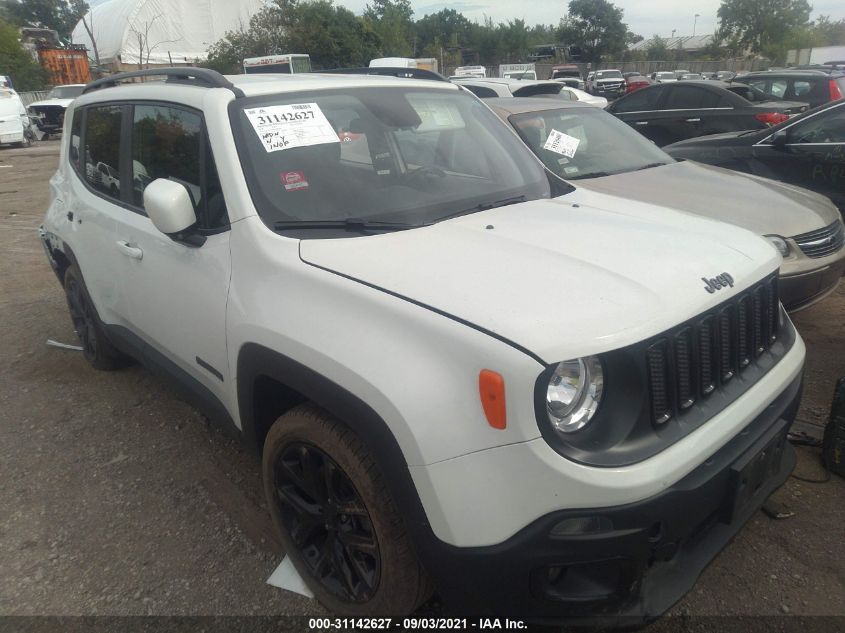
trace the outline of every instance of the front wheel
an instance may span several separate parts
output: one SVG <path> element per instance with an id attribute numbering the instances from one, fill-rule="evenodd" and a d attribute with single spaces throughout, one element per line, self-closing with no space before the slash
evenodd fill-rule
<path id="1" fill-rule="evenodd" d="M 418 561 L 402 519 L 367 447 L 351 430 L 314 405 L 299 405 L 278 419 L 267 436 L 263 453 L 263 478 L 270 511 L 281 535 L 285 550 L 308 586 L 326 608 L 341 615 L 405 615 L 412 612 L 431 595 L 429 579 Z"/>

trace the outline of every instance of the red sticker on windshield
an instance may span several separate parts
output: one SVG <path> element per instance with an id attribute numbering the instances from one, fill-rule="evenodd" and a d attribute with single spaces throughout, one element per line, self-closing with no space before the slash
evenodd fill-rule
<path id="1" fill-rule="evenodd" d="M 281 181 L 284 186 L 285 190 L 289 191 L 307 189 L 309 185 L 302 171 L 291 171 L 287 172 L 281 172 L 280 177 Z"/>

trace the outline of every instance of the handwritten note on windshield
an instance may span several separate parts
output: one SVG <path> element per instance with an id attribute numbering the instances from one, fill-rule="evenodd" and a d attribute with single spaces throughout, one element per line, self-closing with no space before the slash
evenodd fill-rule
<path id="1" fill-rule="evenodd" d="M 573 158 L 580 143 L 580 139 L 552 129 L 544 145 L 544 149 L 549 150 L 569 158 Z"/>
<path id="2" fill-rule="evenodd" d="M 328 143 L 336 143 L 340 141 L 333 127 L 316 103 L 303 103 L 301 104 L 277 105 L 244 109 L 245 114 L 255 130 L 266 152 L 271 152 L 299 147 Z"/>

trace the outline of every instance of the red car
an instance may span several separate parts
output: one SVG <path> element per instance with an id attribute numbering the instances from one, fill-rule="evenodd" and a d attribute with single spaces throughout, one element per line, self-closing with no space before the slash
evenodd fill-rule
<path id="1" fill-rule="evenodd" d="M 653 82 L 645 76 L 638 75 L 634 75 L 625 78 L 626 84 L 625 95 L 644 87 L 651 85 Z"/>

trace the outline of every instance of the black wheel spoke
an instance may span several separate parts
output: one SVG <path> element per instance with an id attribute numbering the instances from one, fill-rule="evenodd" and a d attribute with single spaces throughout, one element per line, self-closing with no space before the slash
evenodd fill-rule
<path id="1" fill-rule="evenodd" d="M 377 545 L 372 536 L 360 533 L 352 532 L 339 532 L 338 537 L 341 542 L 347 549 L 361 551 L 370 554 L 374 553 L 377 549 Z"/>
<path id="2" fill-rule="evenodd" d="M 313 445 L 297 442 L 283 449 L 276 462 L 274 474 L 275 492 L 273 496 L 293 544 L 305 560 L 315 580 L 330 593 L 345 601 L 361 603 L 370 599 L 380 576 L 381 562 L 378 542 L 366 507 L 349 477 L 329 455 Z"/>
<path id="3" fill-rule="evenodd" d="M 322 483 L 322 463 L 318 456 L 314 455 L 312 451 L 303 448 L 300 454 L 300 461 L 303 473 L 303 480 L 306 487 L 306 491 L 317 501 L 324 502 L 327 500 Z"/>

